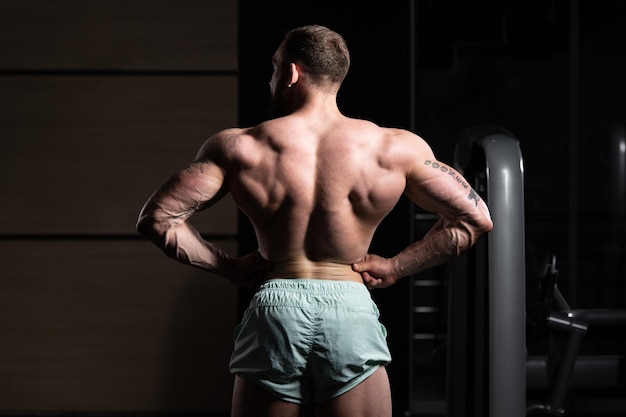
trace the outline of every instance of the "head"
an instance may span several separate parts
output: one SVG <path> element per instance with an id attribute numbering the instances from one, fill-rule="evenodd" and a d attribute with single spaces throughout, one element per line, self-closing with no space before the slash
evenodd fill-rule
<path id="1" fill-rule="evenodd" d="M 289 112 L 290 90 L 295 84 L 300 83 L 303 87 L 322 91 L 336 95 L 348 71 L 350 63 L 350 55 L 345 41 L 341 35 L 323 26 L 317 25 L 308 25 L 293 29 L 287 33 L 272 59 L 274 69 L 270 83 L 273 110 L 278 110 L 281 115 Z"/>

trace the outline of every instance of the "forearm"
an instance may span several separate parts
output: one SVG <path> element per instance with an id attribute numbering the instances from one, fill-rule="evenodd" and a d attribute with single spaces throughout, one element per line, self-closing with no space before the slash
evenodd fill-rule
<path id="1" fill-rule="evenodd" d="M 473 245 L 483 232 L 473 228 L 462 222 L 459 222 L 454 224 L 440 218 L 424 237 L 418 241 L 410 245 L 392 258 L 396 280 L 443 264 L 466 251 Z"/>
<path id="2" fill-rule="evenodd" d="M 187 222 L 182 222 L 174 224 L 166 224 L 155 222 L 149 220 L 139 224 L 137 228 L 139 232 L 147 237 L 169 257 L 182 263 L 221 275 L 226 275 L 227 265 L 232 258 L 218 247 L 202 238 L 198 231 Z"/>

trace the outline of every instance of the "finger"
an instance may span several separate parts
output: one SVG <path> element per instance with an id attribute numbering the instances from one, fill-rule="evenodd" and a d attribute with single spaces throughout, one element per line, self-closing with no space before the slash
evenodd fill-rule
<path id="1" fill-rule="evenodd" d="M 372 270 L 375 268 L 375 264 L 371 262 L 363 261 L 358 262 L 352 265 L 352 268 L 355 272 L 364 273 L 367 271 Z"/>
<path id="2" fill-rule="evenodd" d="M 372 288 L 378 285 L 378 284 L 380 280 L 377 279 L 373 277 L 368 273 L 364 271 L 361 275 L 365 284 L 368 288 Z"/>
<path id="3" fill-rule="evenodd" d="M 382 280 L 378 279 L 374 279 L 374 280 L 367 284 L 366 283 L 366 287 L 370 290 L 374 290 L 373 289 L 379 288 L 382 283 Z"/>

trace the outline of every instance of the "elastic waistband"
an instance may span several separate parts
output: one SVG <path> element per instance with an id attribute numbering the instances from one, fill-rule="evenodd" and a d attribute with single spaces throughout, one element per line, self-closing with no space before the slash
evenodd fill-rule
<path id="1" fill-rule="evenodd" d="M 372 310 L 372 303 L 371 294 L 364 284 L 351 281 L 342 281 L 293 278 L 295 279 L 271 279 L 262 284 L 251 301 L 251 306 L 288 306 L 306 308 L 331 307 L 350 310 Z"/>
<path id="2" fill-rule="evenodd" d="M 346 293 L 361 292 L 369 293 L 364 284 L 352 281 L 344 281 L 317 279 L 297 278 L 290 278 L 288 279 L 271 279 L 265 282 L 260 286 L 258 291 L 275 289 L 282 290 L 292 290 L 299 291 L 304 290 L 310 293 L 324 294 L 325 293 L 335 294 L 338 292 Z"/>

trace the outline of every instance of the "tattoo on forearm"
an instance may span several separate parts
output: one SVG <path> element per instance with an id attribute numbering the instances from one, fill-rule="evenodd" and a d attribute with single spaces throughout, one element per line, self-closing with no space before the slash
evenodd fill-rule
<path id="1" fill-rule="evenodd" d="M 434 169 L 438 170 L 443 173 L 447 173 L 451 177 L 464 188 L 469 189 L 468 200 L 474 200 L 477 206 L 481 198 L 478 194 L 465 180 L 461 175 L 451 168 L 443 164 L 438 162 L 434 162 L 430 160 L 426 160 L 423 165 L 430 166 Z"/>

